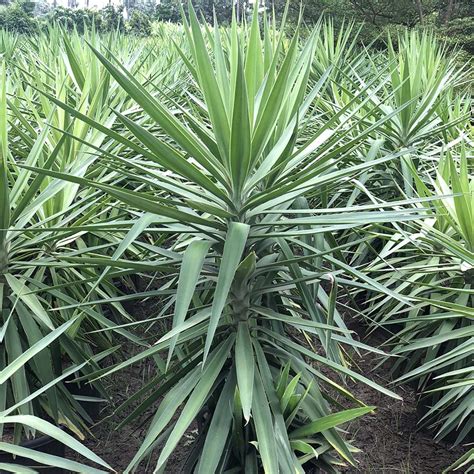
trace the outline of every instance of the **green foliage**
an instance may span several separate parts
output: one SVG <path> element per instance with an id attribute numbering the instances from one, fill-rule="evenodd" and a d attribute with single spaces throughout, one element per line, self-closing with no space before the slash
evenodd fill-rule
<path id="1" fill-rule="evenodd" d="M 368 298 L 366 313 L 368 319 L 386 327 L 393 334 L 387 343 L 394 346 L 393 353 L 400 357 L 391 367 L 400 382 L 415 381 L 422 398 L 420 403 L 428 408 L 420 422 L 436 432 L 436 439 L 442 439 L 456 431 L 456 445 L 470 436 L 474 414 L 471 401 L 473 389 L 471 359 L 474 337 L 472 320 L 473 294 L 471 274 L 474 263 L 474 182 L 468 145 L 470 98 L 461 96 L 454 98 L 453 91 L 468 77 L 468 71 L 456 68 L 456 55 L 447 57 L 443 48 L 432 35 L 419 35 L 413 32 L 399 40 L 399 53 L 389 48 L 389 57 L 392 65 L 389 99 L 384 104 L 385 112 L 405 104 L 402 110 L 381 128 L 387 144 L 395 150 L 411 146 L 412 152 L 404 156 L 394 171 L 402 197 L 420 200 L 416 208 L 425 208 L 430 217 L 413 225 L 384 229 L 374 242 L 377 252 L 367 265 L 376 280 L 399 294 L 404 294 L 412 304 L 408 305 L 377 295 Z M 402 329 L 393 331 L 397 324 Z M 441 141 L 440 148 L 433 144 Z"/>
<path id="2" fill-rule="evenodd" d="M 221 24 L 226 24 L 230 22 L 232 15 L 232 7 L 234 3 L 230 0 L 192 0 L 192 4 L 198 14 L 202 16 L 207 22 L 212 23 L 214 18 L 214 15 Z M 179 0 L 162 0 L 156 7 L 156 18 L 162 21 L 168 22 L 181 22 L 181 8 L 183 3 Z M 244 9 L 243 4 L 240 9 Z M 242 3 L 240 0 L 238 4 Z"/>
<path id="3" fill-rule="evenodd" d="M 261 465 L 266 472 L 303 472 L 302 464 L 313 463 L 333 471 L 341 460 L 354 464 L 351 448 L 336 429 L 337 425 L 372 410 L 353 398 L 340 384 L 330 382 L 306 357 L 337 372 L 342 380 L 348 375 L 391 396 L 397 396 L 349 368 L 342 346 L 359 347 L 334 304 L 338 287 L 351 291 L 357 279 L 384 292 L 384 288 L 345 265 L 343 255 L 333 258 L 330 249 L 338 244 L 323 237 L 333 229 L 350 229 L 356 222 L 384 222 L 416 218 L 401 211 L 359 213 L 357 209 L 327 209 L 321 203 L 314 215 L 305 216 L 309 206 L 304 196 L 310 187 L 336 186 L 374 164 L 370 161 L 346 161 L 347 154 L 361 145 L 365 134 L 358 119 L 352 134 L 343 109 L 316 118 L 310 108 L 329 80 L 331 69 L 326 69 L 316 82 L 309 80 L 319 28 L 301 43 L 297 32 L 289 39 L 267 23 L 262 36 L 257 13 L 248 28 L 233 24 L 229 36 L 221 34 L 217 24 L 214 31 L 202 32 L 193 9 L 185 26 L 185 40 L 177 52 L 185 58 L 186 74 L 195 91 L 181 115 L 171 111 L 181 104 L 155 97 L 111 56 L 93 50 L 106 70 L 144 112 L 138 117 L 115 111 L 124 134 L 119 134 L 48 94 L 49 99 L 97 132 L 106 134 L 110 144 L 140 153 L 129 162 L 114 151 L 109 157 L 123 177 L 118 184 L 101 183 L 62 167 L 66 171 L 38 170 L 44 174 L 97 190 L 140 212 L 142 216 L 126 238 L 132 241 L 154 221 L 176 237 L 168 249 L 154 246 L 155 269 L 170 275 L 167 304 L 174 305 L 172 328 L 154 346 L 106 371 L 111 373 L 149 356 L 166 357 L 166 366 L 159 369 L 166 388 L 143 444 L 126 471 L 134 470 L 158 441 L 180 406 L 183 410 L 174 421 L 156 467 L 162 469 L 187 428 L 203 410 L 209 410 L 209 424 L 200 432 L 193 463 L 206 473 L 210 464 L 247 471 Z M 284 409 L 296 399 L 283 389 L 284 405 L 278 403 L 277 376 L 289 362 L 292 390 L 307 394 L 301 404 L 295 404 L 287 428 Z M 334 389 L 356 407 L 332 416 L 327 389 Z M 371 97 L 370 88 L 362 87 L 348 99 L 347 107 L 362 108 L 359 96 Z M 295 330 L 304 339 L 316 336 L 321 356 L 290 335 Z M 227 407 L 236 402 L 235 420 L 232 424 L 227 409 L 225 426 L 221 424 L 219 406 Z M 155 399 L 157 391 L 153 389 L 131 417 L 136 417 Z M 214 446 L 214 439 L 228 440 L 212 451 L 212 459 L 199 446 Z M 141 263 L 123 259 L 120 264 L 138 270 Z M 320 283 L 321 279 L 333 281 L 330 292 Z M 160 132 L 151 134 L 145 124 L 152 123 Z M 396 158 L 388 152 L 377 163 Z M 94 257 L 83 252 L 77 263 Z M 104 265 L 115 267 L 114 260 L 103 258 Z M 339 272 L 347 270 L 348 278 L 339 280 Z M 306 442 L 307 435 L 317 435 L 314 442 Z M 325 212 L 335 212 L 337 224 Z"/>
<path id="4" fill-rule="evenodd" d="M 127 29 L 131 32 L 138 35 L 145 36 L 149 36 L 151 33 L 151 22 L 147 14 L 139 10 L 133 10 L 130 18 L 127 24 Z"/>
<path id="5" fill-rule="evenodd" d="M 32 83 L 52 87 L 60 83 L 70 90 L 65 100 L 73 104 L 82 103 L 81 111 L 106 122 L 113 104 L 107 100 L 108 83 L 101 78 L 82 38 L 75 34 L 64 35 L 58 30 L 49 30 L 49 36 L 40 35 L 41 41 L 28 42 L 29 48 L 2 33 L 2 47 L 23 52 L 14 58 L 15 67 L 6 69 L 6 62 L 1 58 L 0 97 L 0 327 L 0 428 L 13 427 L 15 444 L 26 438 L 37 436 L 37 431 L 50 434 L 92 460 L 99 459 L 75 441 L 74 447 L 68 444 L 64 432 L 51 424 L 63 425 L 82 438 L 93 421 L 69 390 L 65 379 L 87 374 L 99 368 L 98 361 L 115 352 L 111 337 L 96 331 L 129 317 L 119 302 L 113 303 L 114 310 L 105 312 L 100 306 L 78 315 L 77 305 L 90 298 L 115 298 L 119 292 L 112 283 L 113 273 L 97 274 L 93 269 L 77 271 L 70 263 L 58 260 L 58 255 L 64 247 L 80 249 L 85 246 L 105 244 L 100 236 L 66 231 L 70 222 L 80 226 L 84 217 L 97 213 L 97 206 L 91 213 L 87 209 L 95 201 L 92 195 L 77 195 L 78 189 L 47 178 L 33 178 L 29 171 L 18 166 L 18 161 L 48 169 L 54 164 L 92 170 L 94 162 L 88 147 L 81 145 L 57 130 L 70 121 L 70 117 L 55 108 L 53 104 L 39 100 Z M 56 459 L 2 443 L 2 451 L 28 455 L 39 461 L 84 473 L 79 464 Z M 40 58 L 50 64 L 51 68 L 31 70 L 28 82 L 19 80 L 23 71 Z M 94 144 L 103 146 L 103 135 L 91 133 L 87 135 Z M 79 137 L 87 134 L 87 129 L 75 126 L 70 129 Z M 34 99 L 37 108 L 28 110 L 21 105 Z M 107 399 L 102 383 L 95 383 L 96 388 Z M 90 67 L 81 69 L 77 66 L 82 59 Z M 103 207 L 102 217 L 110 211 Z M 90 94 L 96 97 L 90 104 Z M 128 333 L 119 329 L 126 338 Z"/>
<path id="6" fill-rule="evenodd" d="M 69 30 L 77 29 L 77 31 L 83 33 L 85 29 L 91 29 L 93 26 L 100 31 L 102 28 L 102 17 L 100 12 L 86 9 L 73 9 L 61 7 L 57 7 L 51 11 L 48 16 L 49 21 L 54 24 L 58 24 Z"/>
<path id="7" fill-rule="evenodd" d="M 436 431 L 436 438 L 441 439 L 456 431 L 456 445 L 470 436 L 474 414 L 471 401 L 474 388 L 473 371 L 471 366 L 474 337 L 473 312 L 472 270 L 474 266 L 474 181 L 472 177 L 472 168 L 467 163 L 466 151 L 463 147 L 460 152 L 459 170 L 450 152 L 442 157 L 436 172 L 436 180 L 428 179 L 427 184 L 412 164 L 409 169 L 414 178 L 414 186 L 420 198 L 446 197 L 424 204 L 432 217 L 421 224 L 415 237 L 402 243 L 400 234 L 395 234 L 382 250 L 387 264 L 396 254 L 392 249 L 396 247 L 399 255 L 403 251 L 403 256 L 397 264 L 397 276 L 381 277 L 381 281 L 410 296 L 416 303 L 415 307 L 403 309 L 402 305 L 393 305 L 386 301 L 377 301 L 371 310 L 383 315 L 380 319 L 390 325 L 397 323 L 402 324 L 402 329 L 389 340 L 394 346 L 394 353 L 402 357 L 393 365 L 393 370 L 398 376 L 400 381 L 415 381 L 422 395 L 421 405 L 428 407 L 420 422 Z M 372 269 L 377 272 L 384 267 L 376 262 Z M 399 315 L 406 312 L 406 316 Z"/>
<path id="8" fill-rule="evenodd" d="M 457 18 L 450 21 L 442 26 L 439 31 L 441 38 L 454 46 L 460 45 L 471 54 L 474 54 L 474 15 L 469 17 Z"/>
<path id="9" fill-rule="evenodd" d="M 181 18 L 180 7 L 180 3 L 174 0 L 164 0 L 156 7 L 156 16 L 158 20 L 165 22 L 179 22 Z"/>
<path id="10" fill-rule="evenodd" d="M 36 32 L 38 28 L 36 20 L 32 17 L 31 13 L 30 4 L 25 2 L 15 2 L 7 6 L 0 6 L 0 27 L 13 32 L 25 34 L 31 34 Z"/>
<path id="11" fill-rule="evenodd" d="M 101 22 L 101 27 L 103 31 L 123 31 L 125 27 L 125 24 L 123 16 L 123 7 L 117 7 L 117 8 L 112 5 L 109 5 L 100 10 Z"/>
<path id="12" fill-rule="evenodd" d="M 453 46 L 462 46 L 469 54 L 473 52 L 472 42 L 474 23 L 474 10 L 473 3 L 469 0 L 402 0 L 398 1 L 386 0 L 303 0 L 302 4 L 304 21 L 309 24 L 317 22 L 324 15 L 331 18 L 339 30 L 348 18 L 362 27 L 359 37 L 360 42 L 382 48 L 386 47 L 385 40 L 388 32 L 394 37 L 408 29 L 432 30 L 439 39 L 445 40 Z M 281 0 L 279 2 L 267 1 L 267 8 L 271 8 L 275 5 L 281 15 L 285 7 L 285 1 Z M 290 2 L 290 12 L 295 20 L 300 15 L 300 4 Z"/>
<path id="13" fill-rule="evenodd" d="M 110 5 L 100 10 L 80 9 L 75 9 L 59 7 L 53 9 L 45 16 L 45 27 L 49 24 L 58 25 L 69 30 L 76 30 L 81 33 L 93 28 L 100 32 L 120 31 L 124 31 L 125 27 L 125 22 L 123 18 L 122 9 Z"/>
<path id="14" fill-rule="evenodd" d="M 63 379 L 73 374 L 102 388 L 103 379 L 140 361 L 150 361 L 150 379 L 113 410 L 123 415 L 119 429 L 150 412 L 142 445 L 125 472 L 138 472 L 154 451 L 157 473 L 167 468 L 173 451 L 196 419 L 199 427 L 186 468 L 190 472 L 307 472 L 315 468 L 335 473 L 345 464 L 354 465 L 354 448 L 341 426 L 375 410 L 349 393 L 348 379 L 397 397 L 351 366 L 353 353 L 370 351 L 387 358 L 385 351 L 367 346 L 346 326 L 348 321 L 388 331 L 385 349 L 394 352 L 391 366 L 398 381 L 416 383 L 427 410 L 422 422 L 438 440 L 455 432 L 458 444 L 466 441 L 472 421 L 472 388 L 473 208 L 471 100 L 463 88 L 471 71 L 458 68 L 458 57 L 437 41 L 433 33 L 411 32 L 385 38 L 386 50 L 359 49 L 362 31 L 355 22 L 321 21 L 311 28 L 279 25 L 266 14 L 229 26 L 200 24 L 192 7 L 181 25 L 148 21 L 147 10 L 133 6 L 127 34 L 120 10 L 64 12 L 34 38 L 0 31 L 0 366 L 0 425 L 14 426 L 15 441 L 38 430 L 60 439 L 56 423 L 66 424 L 75 433 L 88 435 L 87 418 Z M 2 443 L 0 449 L 73 471 L 84 472 L 83 466 Z M 105 463 L 70 436 L 61 440 L 93 463 L 108 469 Z M 139 300 L 152 308 L 144 322 L 121 305 Z M 133 357 L 119 350 L 124 338 L 136 346 Z M 457 463 L 461 468 L 472 456 L 472 452 Z M 148 304 L 159 297 L 159 307 Z"/>

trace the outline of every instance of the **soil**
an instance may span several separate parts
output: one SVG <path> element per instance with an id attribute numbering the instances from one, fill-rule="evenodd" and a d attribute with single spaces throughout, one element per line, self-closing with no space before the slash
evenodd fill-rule
<path id="1" fill-rule="evenodd" d="M 376 412 L 372 415 L 365 416 L 350 423 L 346 430 L 352 435 L 353 444 L 363 451 L 355 456 L 359 464 L 357 468 L 348 468 L 343 472 L 350 473 L 358 472 L 391 474 L 400 473 L 436 474 L 441 472 L 457 460 L 466 450 L 462 447 L 453 448 L 446 442 L 434 442 L 429 433 L 418 428 L 419 415 L 417 411 L 417 397 L 414 389 L 406 385 L 396 387 L 390 386 L 389 367 L 390 361 L 380 367 L 376 367 L 380 359 L 372 353 L 366 353 L 354 360 L 362 373 L 381 385 L 388 387 L 404 399 L 400 401 L 384 395 L 377 391 L 359 383 L 349 382 L 349 390 L 359 399 L 369 405 L 377 406 Z M 374 345 L 379 339 L 364 341 Z"/>
<path id="2" fill-rule="evenodd" d="M 114 413 L 114 408 L 118 407 L 150 380 L 152 373 L 152 366 L 148 360 L 132 366 L 106 379 L 106 387 L 110 394 L 112 402 L 103 412 L 104 419 L 91 429 L 94 438 L 88 440 L 83 443 L 120 473 L 124 471 L 140 447 L 146 434 L 149 419 L 155 412 L 159 402 L 151 406 L 143 416 L 134 423 L 126 425 L 119 430 L 114 429 L 140 402 L 130 404 L 125 413 Z M 191 429 L 187 436 L 188 437 L 175 452 L 169 462 L 170 472 L 179 472 L 179 468 L 186 460 L 183 454 L 188 452 L 193 440 L 193 434 Z M 160 450 L 156 450 L 151 459 L 148 466 L 143 465 L 135 472 L 140 473 L 152 473 Z M 124 348 L 126 356 L 133 357 L 138 351 L 127 344 Z M 76 461 L 83 462 L 83 458 L 72 452 L 68 452 L 68 457 Z"/>
<path id="3" fill-rule="evenodd" d="M 13 430 L 12 428 L 4 428 L 3 434 L 0 437 L 0 442 L 11 443 L 15 442 L 14 441 L 14 437 Z"/>
<path id="4" fill-rule="evenodd" d="M 353 422 L 347 426 L 348 437 L 361 452 L 356 454 L 358 468 L 347 468 L 342 472 L 382 473 L 386 474 L 401 473 L 433 474 L 440 473 L 462 455 L 466 451 L 462 448 L 452 448 L 445 442 L 434 443 L 429 433 L 417 429 L 418 416 L 416 406 L 416 392 L 408 386 L 389 387 L 396 393 L 402 397 L 403 401 L 395 400 L 359 383 L 348 381 L 350 391 L 359 399 L 369 405 L 374 405 L 378 407 L 374 415 L 366 416 Z M 154 373 L 152 362 L 144 361 L 105 379 L 112 401 L 104 412 L 105 418 L 91 430 L 95 438 L 85 441 L 87 446 L 111 465 L 118 473 L 122 473 L 140 446 L 145 436 L 149 418 L 154 414 L 157 404 L 153 405 L 141 419 L 116 431 L 115 427 L 139 402 L 132 404 L 125 413 L 113 413 L 113 409 L 117 407 L 143 386 Z M 354 357 L 354 368 L 384 386 L 390 386 L 387 364 L 376 368 L 380 356 L 369 353 Z M 171 474 L 179 473 L 186 460 L 196 432 L 196 426 L 192 426 L 182 443 L 175 451 L 168 464 L 167 472 Z M 136 472 L 140 474 L 148 474 L 153 472 L 159 450 L 158 448 L 147 465 L 142 465 Z M 134 306 L 134 314 L 140 313 L 143 318 L 149 317 L 153 304 L 148 303 Z M 127 358 L 137 353 L 137 349 L 126 342 L 123 347 Z M 376 346 L 380 341 L 380 336 L 372 336 L 366 343 Z M 69 452 L 69 458 L 82 462 L 79 456 Z M 155 328 L 157 337 L 161 328 Z"/>
<path id="5" fill-rule="evenodd" d="M 133 423 L 125 425 L 119 430 L 115 429 L 140 403 L 143 399 L 138 400 L 128 406 L 124 412 L 114 412 L 118 407 L 139 390 L 156 374 L 153 362 L 147 359 L 103 379 L 104 384 L 112 401 L 104 408 L 100 416 L 101 421 L 91 428 L 93 437 L 82 442 L 90 449 L 115 469 L 117 473 L 123 473 L 143 442 L 150 419 L 154 414 L 159 404 L 159 400 L 155 403 L 137 420 Z M 196 433 L 197 425 L 191 427 L 182 443 L 175 450 L 168 463 L 168 472 L 172 473 L 179 472 L 186 459 L 194 440 L 193 433 Z M 141 303 L 133 302 L 133 306 L 126 308 L 138 320 L 152 318 L 162 304 L 157 297 Z M 166 329 L 162 324 L 159 326 L 147 327 L 146 334 L 139 330 L 133 332 L 141 332 L 143 337 L 155 342 Z M 127 360 L 143 350 L 128 341 L 122 341 L 123 360 Z M 159 453 L 157 448 L 146 466 L 145 462 L 136 470 L 136 474 L 147 474 L 153 472 Z M 79 455 L 69 450 L 66 454 L 68 458 L 81 463 L 90 464 Z"/>

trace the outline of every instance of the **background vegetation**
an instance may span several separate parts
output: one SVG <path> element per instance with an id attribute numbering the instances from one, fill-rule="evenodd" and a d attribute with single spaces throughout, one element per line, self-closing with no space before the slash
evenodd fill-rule
<path id="1" fill-rule="evenodd" d="M 305 23 L 309 25 L 314 24 L 323 14 L 332 19 L 337 30 L 348 20 L 354 21 L 356 25 L 363 25 L 358 38 L 360 42 L 371 43 L 379 47 L 385 47 L 386 34 L 391 33 L 394 38 L 406 28 L 426 29 L 435 32 L 436 36 L 452 46 L 459 45 L 470 54 L 474 54 L 474 6 L 470 0 L 403 0 L 395 2 L 390 0 L 302 0 L 302 2 L 290 2 L 290 20 L 296 21 L 302 9 Z M 107 6 L 101 10 L 75 9 L 60 7 L 53 7 L 51 3 L 22 0 L 14 0 L 8 6 L 4 6 L 0 20 L 0 27 L 23 33 L 35 31 L 39 28 L 44 28 L 49 23 L 58 23 L 69 29 L 76 28 L 80 31 L 94 24 L 99 31 L 107 32 L 118 28 L 139 35 L 151 35 L 158 25 L 152 26 L 156 21 L 181 23 L 181 3 L 177 0 L 163 0 L 158 5 L 152 1 L 127 0 L 122 8 Z M 232 14 L 232 7 L 229 0 L 192 0 L 193 7 L 209 22 L 213 22 L 214 14 L 221 24 L 229 24 Z M 264 0 L 260 8 L 275 12 L 278 19 L 282 16 L 286 2 L 282 0 Z M 241 0 L 237 0 L 236 11 L 238 17 L 248 17 L 251 5 Z M 123 7 L 127 13 L 127 19 L 123 20 Z"/>

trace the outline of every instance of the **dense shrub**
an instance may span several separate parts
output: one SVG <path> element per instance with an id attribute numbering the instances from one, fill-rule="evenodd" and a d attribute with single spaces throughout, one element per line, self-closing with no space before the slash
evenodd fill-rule
<path id="1" fill-rule="evenodd" d="M 45 21 L 47 23 L 59 24 L 68 30 L 77 29 L 78 32 L 83 33 L 85 29 L 90 29 L 93 25 L 100 32 L 117 31 L 125 31 L 125 21 L 123 17 L 123 8 L 109 5 L 100 10 L 84 9 L 74 9 L 62 7 L 58 7 L 54 9 L 46 16 Z"/>
<path id="2" fill-rule="evenodd" d="M 77 28 L 78 32 L 83 32 L 85 28 L 90 28 L 93 24 L 99 31 L 101 28 L 102 18 L 99 12 L 88 9 L 74 9 L 61 7 L 57 7 L 50 12 L 49 19 L 51 22 L 60 24 L 62 26 L 67 29 L 72 29 Z"/>
<path id="3" fill-rule="evenodd" d="M 137 35 L 148 36 L 151 34 L 151 22 L 149 17 L 146 13 L 139 10 L 133 10 L 133 11 L 127 25 L 127 30 Z"/>
<path id="4" fill-rule="evenodd" d="M 37 22 L 33 17 L 31 13 L 31 4 L 26 2 L 15 2 L 8 6 L 0 7 L 0 27 L 14 32 L 27 34 L 35 32 L 38 26 Z"/>
<path id="5" fill-rule="evenodd" d="M 474 54 L 474 15 L 469 17 L 459 18 L 453 20 L 445 25 L 439 30 L 440 36 L 450 44 L 460 45 L 471 54 Z"/>
<path id="6" fill-rule="evenodd" d="M 179 4 L 172 0 L 165 0 L 158 5 L 156 10 L 157 18 L 162 21 L 169 22 L 179 22 L 181 17 L 180 13 Z"/>

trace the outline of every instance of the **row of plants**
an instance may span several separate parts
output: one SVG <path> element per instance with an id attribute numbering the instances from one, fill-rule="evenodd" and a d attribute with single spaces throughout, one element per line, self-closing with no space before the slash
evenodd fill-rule
<path id="1" fill-rule="evenodd" d="M 169 459 L 196 419 L 200 425 L 184 469 L 190 472 L 310 472 L 312 466 L 331 473 L 356 463 L 350 438 L 342 429 L 345 423 L 375 411 L 349 392 L 349 379 L 373 388 L 392 398 L 400 397 L 354 367 L 353 357 L 366 350 L 391 360 L 398 382 L 414 381 L 421 397 L 421 423 L 434 437 L 460 444 L 472 439 L 472 399 L 474 203 L 472 169 L 471 99 L 465 91 L 470 72 L 430 34 L 407 33 L 384 53 L 359 48 L 353 24 L 336 33 L 330 21 L 290 33 L 285 26 L 255 12 L 251 22 L 224 27 L 200 23 L 192 7 L 182 26 L 161 25 L 155 38 L 146 41 L 119 33 L 98 34 L 94 29 L 68 33 L 55 26 L 32 38 L 0 31 L 1 86 L 0 91 L 0 428 L 0 470 L 23 473 L 17 463 L 47 465 L 82 473 L 114 469 L 84 445 L 95 417 L 91 408 L 110 399 L 104 383 L 113 374 L 150 359 L 155 372 L 114 411 L 128 413 L 117 429 L 148 416 L 146 436 L 125 472 L 143 472 L 144 464 L 153 458 L 153 472 L 174 471 Z M 42 432 L 83 456 L 84 464 L 24 444 Z M 132 303 L 159 298 L 160 306 L 140 320 Z M 375 329 L 386 337 L 385 347 L 375 348 L 363 342 L 360 335 Z M 121 349 L 124 343 L 137 348 L 131 358 Z M 470 452 L 457 464 L 460 469 L 470 460 Z"/>

